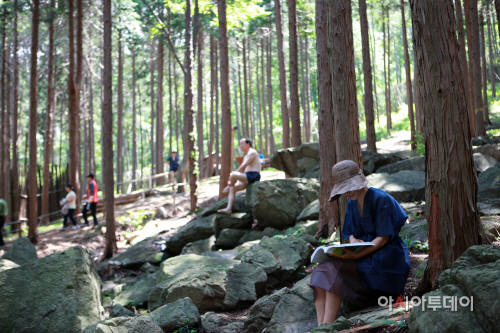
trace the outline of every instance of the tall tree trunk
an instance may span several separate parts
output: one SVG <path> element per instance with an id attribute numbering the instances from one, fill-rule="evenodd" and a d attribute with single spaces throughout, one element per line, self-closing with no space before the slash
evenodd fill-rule
<path id="1" fill-rule="evenodd" d="M 299 83 L 298 58 L 298 30 L 297 15 L 296 0 L 288 0 L 289 34 L 289 42 L 290 64 L 289 73 L 290 71 L 290 105 L 291 129 L 292 135 L 291 139 L 292 147 L 296 147 L 300 146 L 302 142 L 301 138 L 300 119 Z"/>
<path id="2" fill-rule="evenodd" d="M 390 101 L 388 101 L 388 94 L 387 92 L 389 88 L 388 87 L 387 75 L 386 48 L 386 38 L 385 21 L 385 17 L 384 20 L 382 24 L 383 32 L 383 50 L 384 82 L 384 95 L 385 99 L 386 119 L 387 117 L 386 122 L 387 134 L 390 135 L 390 126 L 388 114 L 388 109 L 390 106 Z M 384 10 L 383 13 L 385 14 Z"/>
<path id="3" fill-rule="evenodd" d="M 137 169 L 137 147 L 136 124 L 136 47 L 134 43 L 132 51 L 132 112 L 133 110 L 132 119 L 132 174 L 131 179 L 137 179 L 136 173 Z M 135 191 L 136 189 L 136 183 L 132 183 L 132 190 Z"/>
<path id="4" fill-rule="evenodd" d="M 369 40 L 368 33 L 369 29 L 367 17 L 366 4 L 366 0 L 359 0 L 359 7 L 361 31 L 362 43 L 363 68 L 364 86 L 365 93 L 364 96 L 365 116 L 366 124 L 367 148 L 375 152 L 377 151 L 376 144 L 376 136 L 374 123 L 374 119 L 372 83 L 372 72 L 370 54 Z"/>
<path id="5" fill-rule="evenodd" d="M 283 36 L 282 17 L 282 13 L 280 0 L 274 0 L 275 4 L 276 28 L 277 33 L 278 49 L 279 76 L 280 78 L 280 90 L 281 110 L 282 114 L 283 134 L 283 139 L 282 148 L 286 148 L 290 147 L 290 132 L 288 103 L 287 92 L 287 85 L 285 64 L 284 45 Z"/>
<path id="6" fill-rule="evenodd" d="M 249 106 L 248 91 L 247 64 L 247 56 L 246 43 L 247 39 L 245 37 L 243 40 L 243 60 L 244 82 L 245 104 L 245 115 L 244 134 L 242 134 L 246 137 L 250 137 L 249 124 Z"/>
<path id="7" fill-rule="evenodd" d="M 89 68 L 88 72 L 89 88 L 89 118 L 90 140 L 90 146 L 89 167 L 91 171 L 95 174 L 96 170 L 95 155 L 95 137 L 94 133 L 93 108 L 93 62 L 92 47 L 93 49 L 92 40 L 92 24 L 89 24 Z M 92 2 L 90 0 L 89 4 L 90 8 L 92 6 Z"/>
<path id="8" fill-rule="evenodd" d="M 29 139 L 30 143 L 29 148 L 29 189 L 28 193 L 29 203 L 28 221 L 29 227 L 28 237 L 33 244 L 38 243 L 39 239 L 37 228 L 37 212 L 38 208 L 37 197 L 37 184 L 36 180 L 37 166 L 37 144 L 36 140 L 37 126 L 37 60 L 38 44 L 39 22 L 39 0 L 33 0 L 32 4 L 33 6 L 31 30 L 31 53 L 30 76 L 30 112 Z"/>
<path id="9" fill-rule="evenodd" d="M 490 77 L 490 81 L 493 99 L 496 99 L 495 73 L 494 69 L 493 62 L 494 55 L 492 46 L 491 29 L 491 25 L 490 18 L 488 15 L 487 20 L 488 42 L 489 55 Z M 487 8 L 487 12 L 489 12 L 489 4 L 488 2 Z"/>
<path id="10" fill-rule="evenodd" d="M 154 100 L 155 102 L 154 80 L 155 66 L 154 53 L 155 45 L 155 41 L 153 38 L 151 41 L 150 58 L 151 62 L 150 63 L 150 92 L 151 114 L 151 122 L 150 145 L 151 167 L 151 176 L 155 175 L 155 143 L 155 114 L 154 109 L 155 111 L 155 105 Z M 174 74 L 175 72 L 175 63 L 174 65 Z"/>
<path id="11" fill-rule="evenodd" d="M 196 193 L 197 185 L 197 175 L 195 169 L 195 163 L 196 157 L 194 154 L 195 149 L 194 120 L 193 102 L 192 83 L 192 72 L 193 68 L 192 61 L 192 38 L 191 15 L 191 0 L 186 0 L 185 21 L 186 26 L 185 31 L 185 68 L 184 91 L 184 110 L 185 124 L 184 122 L 185 136 L 187 141 L 184 146 L 187 148 L 187 154 L 184 155 L 189 157 L 189 177 L 190 189 L 191 211 L 194 212 L 197 206 L 197 197 Z"/>
<path id="12" fill-rule="evenodd" d="M 241 130 L 241 123 L 240 114 L 238 106 L 238 82 L 236 76 L 235 71 L 233 68 L 232 75 L 234 84 L 233 85 L 234 102 L 235 107 L 236 121 L 237 139 L 241 138 L 242 137 Z"/>
<path id="13" fill-rule="evenodd" d="M 388 132 L 389 136 L 392 128 L 392 114 L 391 93 L 391 77 L 390 72 L 391 74 L 390 67 L 391 58 L 390 35 L 390 22 L 389 11 L 386 7 L 387 23 L 387 87 L 386 110 L 387 122 Z"/>
<path id="14" fill-rule="evenodd" d="M 251 54 L 251 44 L 249 39 L 248 42 L 248 60 L 249 66 L 248 66 L 249 88 L 249 98 L 250 126 L 249 137 L 252 141 L 254 145 L 254 147 L 256 147 L 255 136 L 255 130 L 254 111 L 254 107 L 252 89 L 252 75 Z"/>
<path id="15" fill-rule="evenodd" d="M 198 161 L 198 174 L 201 179 L 204 178 L 202 173 L 204 165 L 204 158 L 203 145 L 204 141 L 203 136 L 203 67 L 204 57 L 203 48 L 204 36 L 203 31 L 200 27 L 197 34 L 198 52 L 198 92 L 198 99 L 197 122 L 197 129 L 198 154 L 199 152 Z"/>
<path id="16" fill-rule="evenodd" d="M 159 174 L 164 173 L 164 138 L 163 95 L 164 59 L 164 48 L 163 41 L 161 38 L 158 42 L 158 68 L 157 91 L 157 110 L 156 117 L 157 115 L 156 124 L 156 173 Z M 157 185 L 165 185 L 164 177 L 159 177 L 161 178 L 157 178 Z"/>
<path id="17" fill-rule="evenodd" d="M 303 125 L 302 129 L 303 133 L 303 138 L 304 142 L 309 142 L 306 138 L 307 118 L 306 106 L 305 101 L 306 97 L 306 88 L 305 69 L 304 48 L 305 48 L 304 43 L 303 36 L 299 34 L 300 56 L 300 60 L 301 64 L 300 69 L 301 73 L 302 91 L 301 89 L 300 99 L 303 112 L 302 111 L 303 121 Z"/>
<path id="18" fill-rule="evenodd" d="M 210 135 L 208 147 L 208 158 L 207 173 L 207 177 L 212 177 L 213 173 L 214 175 L 213 168 L 213 153 L 214 131 L 214 98 L 216 81 L 214 75 L 215 77 L 215 61 L 214 57 L 215 45 L 214 38 L 213 34 L 210 34 L 210 88 L 210 118 L 209 129 Z"/>
<path id="19" fill-rule="evenodd" d="M 13 106 L 12 113 L 13 111 L 12 140 L 12 206 L 12 221 L 19 221 L 19 191 L 20 187 L 19 180 L 19 160 L 17 151 L 18 139 L 18 101 L 19 83 L 18 60 L 18 31 L 17 33 L 18 12 L 17 8 L 18 4 L 17 0 L 14 0 L 14 8 L 13 13 L 14 17 L 13 36 L 14 43 L 13 44 Z M 13 230 L 19 229 L 19 225 L 17 224 L 13 225 Z"/>
<path id="20" fill-rule="evenodd" d="M 69 43 L 69 97 L 70 101 L 69 106 L 69 181 L 75 189 L 75 193 L 79 193 L 79 185 L 80 181 L 78 176 L 80 167 L 80 142 L 79 133 L 80 129 L 79 122 L 79 88 L 75 70 L 75 55 L 73 33 L 73 15 L 74 11 L 73 6 L 73 1 L 69 1 L 69 6 L 68 19 Z M 77 45 L 78 43 L 78 30 L 77 32 Z M 78 196 L 77 197 L 77 204 L 78 202 Z"/>
<path id="21" fill-rule="evenodd" d="M 215 57 L 214 61 L 214 65 L 215 73 L 214 71 L 215 84 L 214 88 L 215 98 L 215 156 L 216 154 L 215 161 L 216 161 L 215 168 L 215 174 L 218 175 L 220 174 L 220 149 L 219 138 L 220 136 L 219 131 L 220 127 L 219 122 L 219 89 L 218 87 L 219 83 L 219 79 L 218 75 L 219 71 L 218 45 L 217 40 L 215 40 L 214 57 Z"/>
<path id="22" fill-rule="evenodd" d="M 375 98 L 376 111 L 376 115 L 377 123 L 380 124 L 380 114 L 377 90 L 376 70 L 375 53 L 375 42 L 374 23 L 372 19 L 372 43 L 371 52 L 373 52 L 371 56 L 372 61 L 373 81 L 373 86 Z"/>
<path id="23" fill-rule="evenodd" d="M 455 4 L 457 25 L 457 31 L 459 48 L 459 52 L 460 60 L 464 74 L 464 86 L 466 94 L 466 99 L 468 108 L 469 119 L 469 123 L 471 126 L 471 133 L 475 133 L 474 123 L 473 102 L 471 87 L 471 83 L 469 73 L 469 71 L 465 48 L 464 24 L 462 10 L 461 0 L 455 0 Z"/>
<path id="24" fill-rule="evenodd" d="M 77 142 L 80 143 L 81 141 L 81 137 L 79 129 L 80 127 L 80 90 L 82 78 L 83 68 L 83 0 L 77 0 L 77 28 L 76 35 L 77 39 L 76 52 L 76 76 L 75 78 L 77 95 L 76 93 L 76 112 L 75 114 L 77 122 Z M 76 153 L 77 155 L 77 177 L 74 185 L 73 186 L 77 195 L 75 201 L 76 207 L 75 214 L 79 214 L 80 204 L 80 197 L 78 194 L 80 191 L 81 173 L 80 175 L 81 167 L 81 146 L 78 144 Z"/>
<path id="25" fill-rule="evenodd" d="M 328 32 L 329 8 L 329 0 L 316 0 L 316 38 L 317 60 L 318 86 L 318 110 L 320 165 L 321 170 L 320 177 L 319 223 L 318 231 L 315 236 L 326 238 L 334 232 L 339 223 L 339 207 L 337 201 L 330 203 L 329 201 L 330 193 L 334 183 L 331 173 L 331 169 L 336 162 L 336 147 L 331 143 L 335 142 L 334 125 L 334 119 L 332 99 L 332 74 L 330 70 L 330 60 L 328 46 L 329 37 Z"/>
<path id="26" fill-rule="evenodd" d="M 240 100 L 240 112 L 241 116 L 240 123 L 237 125 L 242 128 L 238 131 L 238 139 L 241 139 L 244 134 L 245 130 L 244 125 L 244 119 L 245 115 L 244 112 L 243 93 L 241 79 L 241 72 L 240 65 L 241 61 L 239 60 L 240 58 L 240 50 L 237 46 L 237 49 L 238 77 L 239 94 Z"/>
<path id="27" fill-rule="evenodd" d="M 257 134 L 259 142 L 259 151 L 261 152 L 263 151 L 262 130 L 262 126 L 261 117 L 262 113 L 261 102 L 260 94 L 259 67 L 259 63 L 260 63 L 258 55 L 259 54 L 259 50 L 258 43 L 256 43 L 256 81 L 257 99 L 258 109 L 257 113 L 258 123 L 258 127 Z"/>
<path id="28" fill-rule="evenodd" d="M 363 167 L 360 142 L 356 88 L 356 79 L 354 63 L 354 56 L 352 26 L 351 1 L 347 0 L 330 2 L 330 15 L 328 23 L 328 37 L 330 54 L 330 70 L 332 74 L 332 82 L 336 82 L 332 87 L 332 115 L 334 122 L 336 161 L 351 160 L 357 163 L 361 169 Z M 347 198 L 340 198 L 339 202 L 340 220 L 342 229 L 344 221 L 347 204 Z M 340 72 L 338 68 L 344 69 Z"/>
<path id="29" fill-rule="evenodd" d="M 221 191 L 226 187 L 232 167 L 231 168 L 233 146 L 232 141 L 232 130 L 231 121 L 230 100 L 229 77 L 228 37 L 226 15 L 226 0 L 218 0 L 219 34 L 220 56 L 220 67 L 221 77 L 220 81 L 221 93 L 221 116 L 222 142 L 222 151 L 227 153 L 222 154 L 221 169 L 219 187 L 219 200 L 223 198 L 226 195 Z"/>
<path id="30" fill-rule="evenodd" d="M 122 43 L 122 31 L 120 28 L 118 31 L 118 71 L 117 104 L 117 122 L 118 120 L 117 137 L 116 169 L 117 175 L 117 193 L 124 193 L 123 177 L 124 153 L 123 142 L 124 144 L 123 135 L 123 66 Z"/>
<path id="31" fill-rule="evenodd" d="M 272 62 L 271 47 L 272 41 L 271 36 L 268 37 L 267 54 L 267 96 L 269 108 L 269 118 L 270 150 L 273 154 L 276 149 L 275 146 L 275 142 L 273 130 L 273 114 L 272 110 L 273 96 L 271 76 L 271 66 Z"/>
<path id="32" fill-rule="evenodd" d="M 499 34 L 500 32 L 500 0 L 494 0 L 495 11 L 496 13 L 498 28 Z"/>
<path id="33" fill-rule="evenodd" d="M 5 92 L 6 61 L 6 41 L 7 19 L 6 7 L 4 8 L 2 18 L 2 56 L 1 92 L 1 118 L 0 122 L 2 127 L 0 131 L 1 135 L 0 140 L 1 145 L 0 150 L 1 163 L 0 164 L 0 197 L 4 198 L 8 203 L 8 179 L 11 177 L 7 177 L 7 167 L 10 156 L 7 155 L 7 149 L 10 138 L 7 136 L 7 132 L 10 125 L 10 119 L 7 113 L 5 99 L 6 99 Z"/>
<path id="34" fill-rule="evenodd" d="M 174 150 L 172 145 L 173 129 L 172 122 L 174 113 L 173 109 L 174 109 L 173 105 L 172 86 L 172 51 L 170 47 L 168 50 L 168 74 L 169 96 L 169 152 L 170 154 Z M 170 8 L 168 8 L 168 28 L 170 32 L 171 30 L 171 15 Z"/>
<path id="35" fill-rule="evenodd" d="M 46 216 L 42 219 L 42 223 L 45 223 L 49 221 L 49 195 L 50 173 L 49 167 L 51 154 L 53 143 L 53 131 L 52 131 L 55 114 L 53 92 L 54 78 L 53 80 L 54 36 L 54 20 L 55 0 L 50 0 L 50 9 L 51 13 L 49 17 L 49 51 L 47 87 L 47 100 L 46 123 L 45 127 L 46 131 L 45 135 L 44 154 L 42 198 L 42 216 Z M 5 53 L 3 54 L 2 73 L 5 73 Z M 3 74 L 2 77 L 2 94 L 4 91 L 4 87 Z M 2 105 L 5 101 L 5 97 L 2 95 Z"/>
<path id="36" fill-rule="evenodd" d="M 482 71 L 482 83 L 483 93 L 484 103 L 483 101 L 484 109 L 483 107 L 484 115 L 484 120 L 485 124 L 491 124 L 489 116 L 489 106 L 487 92 L 487 79 L 486 58 L 485 35 L 484 27 L 485 23 L 483 13 L 481 13 L 480 18 L 480 27 L 481 49 Z"/>
<path id="37" fill-rule="evenodd" d="M 111 0 L 103 0 L 103 43 L 104 47 L 103 52 L 103 100 L 101 136 L 102 136 L 102 169 L 105 201 L 106 221 L 106 245 L 103 258 L 111 258 L 117 249 L 115 229 L 114 190 L 113 161 L 113 145 L 112 134 L 113 130 L 112 99 L 112 32 L 111 9 Z"/>
<path id="38" fill-rule="evenodd" d="M 438 276 L 454 262 L 468 247 L 481 243 L 485 236 L 480 221 L 477 203 L 477 182 L 467 114 L 467 104 L 463 87 L 464 74 L 460 65 L 458 45 L 455 30 L 455 22 L 449 19 L 454 17 L 452 1 L 435 2 L 411 0 L 415 54 L 415 63 L 422 81 L 418 88 L 425 119 L 426 155 L 426 217 L 429 228 L 429 264 L 419 289 L 423 292 L 438 287 Z M 450 78 L 454 79 L 455 83 L 450 82 Z"/>
<path id="39" fill-rule="evenodd" d="M 261 78 L 262 86 L 261 84 L 262 92 L 262 103 L 263 107 L 262 107 L 264 119 L 265 143 L 265 152 L 266 156 L 270 157 L 269 142 L 269 134 L 268 119 L 266 109 L 266 92 L 265 85 L 266 87 L 265 81 L 266 81 L 264 61 L 265 57 L 265 47 L 266 41 L 264 37 L 261 42 Z"/>
<path id="40" fill-rule="evenodd" d="M 311 114 L 310 110 L 311 98 L 310 94 L 311 88 L 310 89 L 309 55 L 309 47 L 308 36 L 306 33 L 305 38 L 305 59 L 306 75 L 305 79 L 306 83 L 305 94 L 305 100 L 306 110 L 303 111 L 307 114 L 306 132 L 305 130 L 307 143 L 311 141 Z"/>
<path id="41" fill-rule="evenodd" d="M 402 27 L 403 41 L 404 49 L 405 69 L 406 79 L 407 95 L 408 113 L 410 121 L 411 137 L 411 149 L 414 150 L 416 149 L 415 133 L 415 125 L 413 109 L 413 98 L 411 78 L 410 61 L 408 47 L 406 28 L 405 11 L 404 4 L 404 0 L 401 0 Z"/>
<path id="42" fill-rule="evenodd" d="M 176 68 L 176 64 L 174 61 L 173 65 L 174 81 L 174 86 L 175 98 L 174 96 L 175 101 L 175 105 L 176 121 L 175 125 L 176 145 L 176 149 L 179 155 L 180 155 L 180 151 L 179 146 L 180 137 L 179 130 L 182 123 L 181 120 L 182 119 L 181 115 L 181 111 L 179 106 L 178 91 L 178 80 Z"/>
<path id="43" fill-rule="evenodd" d="M 483 135 L 486 133 L 483 116 L 483 101 L 481 91 L 481 73 L 480 54 L 479 31 L 478 14 L 477 7 L 478 3 L 477 0 L 465 0 L 464 3 L 467 25 L 467 32 L 469 47 L 469 56 L 471 79 L 471 86 L 473 90 L 474 112 L 475 134 L 476 136 Z"/>

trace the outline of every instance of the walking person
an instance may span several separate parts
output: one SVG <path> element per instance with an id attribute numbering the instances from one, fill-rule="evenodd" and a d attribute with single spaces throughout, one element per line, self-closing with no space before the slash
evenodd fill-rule
<path id="1" fill-rule="evenodd" d="M 169 183 L 173 183 L 175 179 L 175 174 L 177 171 L 180 165 L 179 160 L 179 158 L 176 151 L 172 151 L 170 155 L 167 160 L 168 163 L 169 161 Z"/>
<path id="2" fill-rule="evenodd" d="M 67 183 L 65 189 L 68 193 L 66 197 L 66 201 L 68 205 L 68 210 L 66 215 L 64 215 L 63 223 L 63 227 L 60 230 L 62 231 L 67 230 L 67 222 L 68 218 L 70 219 L 73 224 L 72 230 L 75 230 L 80 228 L 75 218 L 74 217 L 74 212 L 76 208 L 76 195 L 73 188 L 71 184 Z"/>
<path id="3" fill-rule="evenodd" d="M 3 238 L 2 230 L 3 230 L 7 215 L 8 215 L 8 206 L 5 200 L 1 198 L 0 199 L 0 249 L 4 248 L 5 246 L 5 244 Z"/>
<path id="4" fill-rule="evenodd" d="M 94 174 L 90 173 L 87 177 L 88 185 L 88 194 L 83 198 L 87 198 L 87 204 L 84 205 L 82 212 L 83 217 L 85 222 L 84 227 L 90 226 L 88 222 L 87 217 L 88 212 L 90 211 L 93 218 L 94 226 L 91 228 L 94 229 L 98 226 L 98 221 L 96 216 L 98 197 L 98 187 L 96 182 L 94 179 Z"/>

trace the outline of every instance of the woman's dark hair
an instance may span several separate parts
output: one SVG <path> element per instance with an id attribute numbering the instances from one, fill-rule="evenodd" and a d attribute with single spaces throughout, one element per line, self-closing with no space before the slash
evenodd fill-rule
<path id="1" fill-rule="evenodd" d="M 251 148 L 252 146 L 252 141 L 247 137 L 243 137 L 242 139 L 246 141 L 244 142 L 250 145 Z"/>
<path id="2" fill-rule="evenodd" d="M 74 191 L 74 189 L 70 183 L 68 183 L 67 182 L 66 187 L 72 189 L 70 190 Z"/>

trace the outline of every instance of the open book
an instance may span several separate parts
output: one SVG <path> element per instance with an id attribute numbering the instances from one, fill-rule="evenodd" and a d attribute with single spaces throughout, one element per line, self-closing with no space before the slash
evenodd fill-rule
<path id="1" fill-rule="evenodd" d="M 348 246 L 350 250 L 354 252 L 358 252 L 366 246 L 375 246 L 375 244 L 371 242 L 364 242 L 362 243 L 350 243 L 342 244 L 327 246 L 328 247 L 322 246 L 317 248 L 314 252 L 311 257 L 311 263 L 320 263 L 324 261 L 330 256 L 327 255 L 331 253 L 341 255 L 344 253 L 343 248 Z"/>

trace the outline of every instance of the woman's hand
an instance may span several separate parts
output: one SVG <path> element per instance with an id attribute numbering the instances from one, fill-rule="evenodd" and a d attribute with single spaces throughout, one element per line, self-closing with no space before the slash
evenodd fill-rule
<path id="1" fill-rule="evenodd" d="M 359 254 L 360 253 L 356 253 L 350 250 L 346 247 L 343 247 L 345 254 L 340 255 L 334 254 L 329 254 L 329 256 L 338 258 L 343 259 L 357 259 L 361 257 Z"/>
<path id="2" fill-rule="evenodd" d="M 350 243 L 361 243 L 365 242 L 363 240 L 357 239 L 352 235 L 350 235 L 349 240 Z"/>

